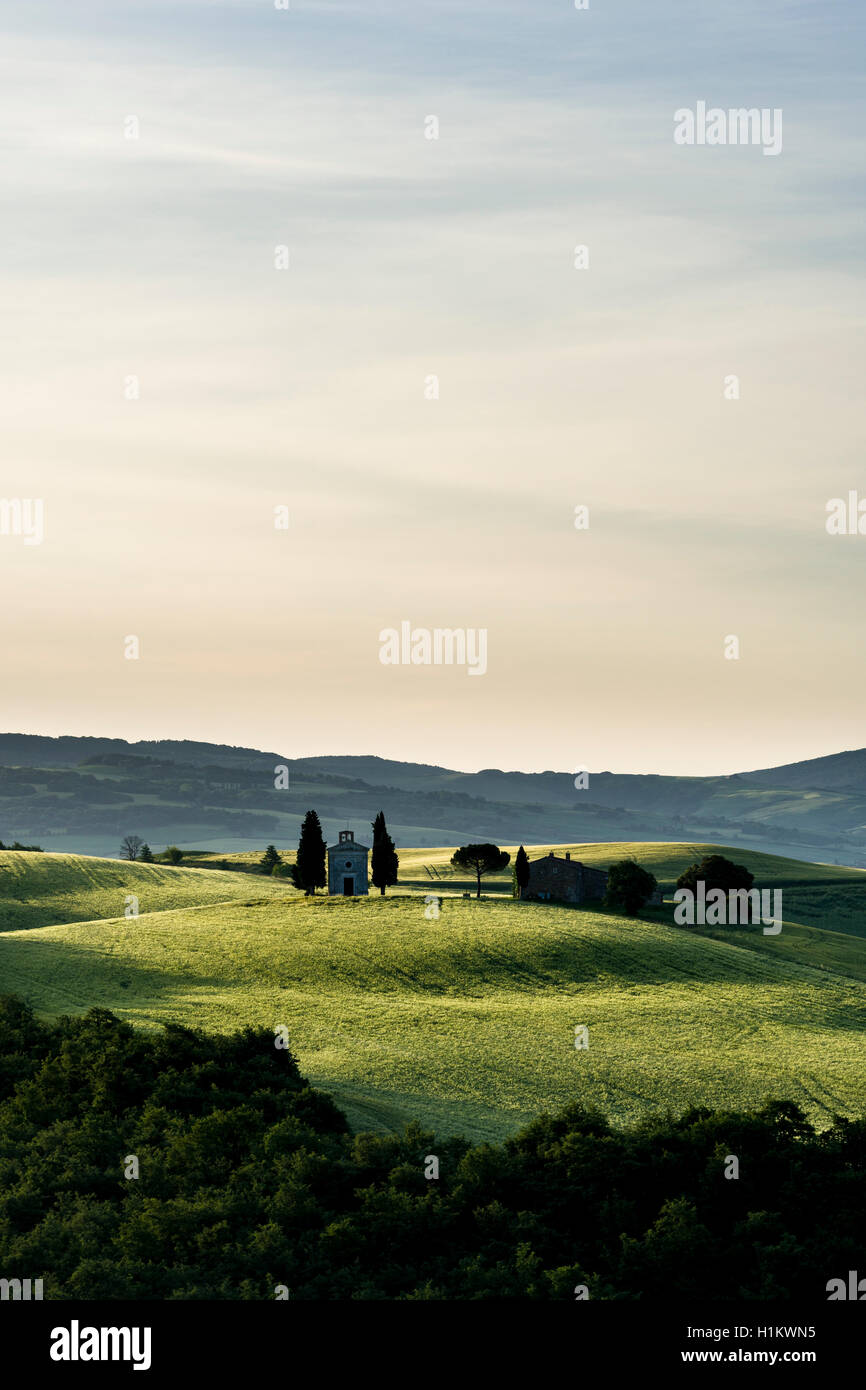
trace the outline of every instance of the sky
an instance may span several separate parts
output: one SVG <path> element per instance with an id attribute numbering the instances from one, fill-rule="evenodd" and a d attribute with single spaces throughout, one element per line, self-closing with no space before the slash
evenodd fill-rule
<path id="1" fill-rule="evenodd" d="M 69 7 L 0 7 L 0 293 L 0 499 L 41 501 L 45 535 L 37 545 L 0 514 L 0 726 L 5 731 L 218 741 L 300 755 L 359 753 L 453 766 L 717 775 L 866 746 L 863 591 L 866 535 L 829 535 L 827 502 L 866 494 L 863 411 L 864 11 L 853 3 L 641 1 L 458 3 L 161 3 L 133 7 L 81 2 Z M 782 152 L 768 157 L 759 145 L 676 145 L 674 112 L 698 106 L 781 110 Z M 486 666 L 382 663 L 383 634 L 402 625 L 486 633 Z"/>

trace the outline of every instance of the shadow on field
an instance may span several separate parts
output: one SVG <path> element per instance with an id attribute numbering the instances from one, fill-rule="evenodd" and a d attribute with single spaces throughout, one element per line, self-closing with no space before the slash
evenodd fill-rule
<path id="1" fill-rule="evenodd" d="M 181 971 L 133 962 L 128 958 L 115 957 L 108 951 L 29 934 L 25 936 L 0 934 L 0 975 L 6 989 L 19 995 L 38 1012 L 53 1015 L 99 1007 L 121 1013 L 144 1000 L 167 998 L 174 992 L 188 993 L 197 986 L 219 988 L 225 981 L 215 976 L 196 975 L 193 963 Z"/>

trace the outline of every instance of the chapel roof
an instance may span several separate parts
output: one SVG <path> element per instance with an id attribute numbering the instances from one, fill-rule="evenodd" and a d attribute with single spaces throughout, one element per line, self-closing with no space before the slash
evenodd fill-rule
<path id="1" fill-rule="evenodd" d="M 328 846 L 327 851 L 329 855 L 343 851 L 347 851 L 360 850 L 368 853 L 370 848 L 358 842 L 353 839 L 349 840 L 341 840 L 334 844 Z"/>

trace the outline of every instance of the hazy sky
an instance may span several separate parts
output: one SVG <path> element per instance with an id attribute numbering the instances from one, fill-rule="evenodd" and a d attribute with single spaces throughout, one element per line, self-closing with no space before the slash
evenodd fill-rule
<path id="1" fill-rule="evenodd" d="M 356 752 L 456 766 L 715 773 L 769 765 L 866 744 L 864 587 L 866 536 L 828 536 L 826 502 L 866 486 L 863 412 L 864 12 L 857 4 L 608 0 L 502 3 L 303 3 L 79 3 L 3 8 L 0 98 L 1 498 L 44 499 L 44 543 L 0 534 L 3 731 L 210 739 L 299 755 Z M 676 146 L 673 112 L 697 105 L 782 109 L 783 152 L 768 158 L 758 146 Z M 381 664 L 379 632 L 407 620 L 415 627 L 487 629 L 487 669 Z M 589 247 L 589 268 L 574 269 L 574 246 Z M 574 529 L 577 505 L 589 506 L 589 530 Z M 724 399 L 727 376 L 738 376 L 740 399 Z M 740 638 L 740 659 L 724 659 L 729 635 Z M 123 656 L 129 635 L 140 638 L 140 659 Z M 289 270 L 275 269 L 275 247 L 286 245 Z M 273 525 L 278 506 L 288 506 L 288 530 Z"/>

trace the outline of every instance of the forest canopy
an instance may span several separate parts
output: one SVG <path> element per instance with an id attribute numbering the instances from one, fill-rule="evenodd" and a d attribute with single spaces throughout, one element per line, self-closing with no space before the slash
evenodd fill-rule
<path id="1" fill-rule="evenodd" d="M 20 999 L 0 998 L 0 1272 L 6 1278 L 43 1278 L 45 1299 L 273 1299 L 282 1285 L 293 1299 L 514 1299 L 826 1298 L 826 1282 L 858 1267 L 866 1234 L 866 1120 L 840 1120 L 818 1135 L 793 1102 L 770 1101 L 758 1113 L 691 1111 L 616 1130 L 605 1117 L 574 1104 L 556 1116 L 542 1116 L 499 1146 L 474 1145 L 409 1126 L 401 1135 L 353 1133 L 335 1103 L 305 1082 L 289 1049 L 276 1046 L 273 1031 L 248 1029 L 224 1038 L 170 1025 L 158 1033 L 141 1033 L 103 1009 L 45 1026 Z"/>

